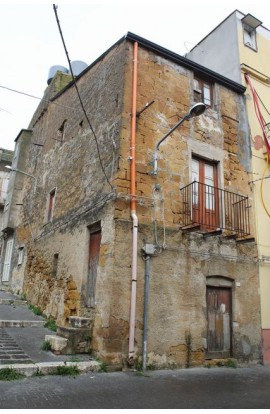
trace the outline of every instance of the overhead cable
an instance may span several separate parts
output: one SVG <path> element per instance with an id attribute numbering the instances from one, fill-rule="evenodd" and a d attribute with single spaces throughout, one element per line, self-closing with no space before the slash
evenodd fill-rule
<path id="1" fill-rule="evenodd" d="M 103 165 L 101 158 L 99 146 L 97 138 L 93 128 L 90 121 L 83 104 L 78 88 L 73 72 L 70 59 L 68 53 L 65 43 L 60 24 L 57 13 L 57 6 L 53 3 L 53 7 L 58 27 L 59 31 L 62 41 L 65 52 L 68 62 L 70 71 L 74 84 L 79 100 L 81 106 L 86 119 L 90 128 L 92 132 L 96 143 L 99 161 L 104 175 L 107 181 L 111 188 L 112 189 L 113 189 L 112 185 L 108 178 Z"/>

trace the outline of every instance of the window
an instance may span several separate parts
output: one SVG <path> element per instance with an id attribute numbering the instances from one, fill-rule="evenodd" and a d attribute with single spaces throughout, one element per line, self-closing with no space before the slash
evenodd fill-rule
<path id="1" fill-rule="evenodd" d="M 243 26 L 243 41 L 245 46 L 249 47 L 254 50 L 257 51 L 256 35 L 256 28 L 260 26 L 263 23 L 251 14 L 247 14 L 241 19 Z"/>
<path id="2" fill-rule="evenodd" d="M 18 266 L 22 264 L 23 262 L 24 252 L 24 248 L 22 247 L 21 246 L 18 250 Z"/>
<path id="3" fill-rule="evenodd" d="M 64 120 L 64 121 L 59 129 L 58 128 L 57 135 L 57 140 L 61 142 L 65 141 L 64 140 L 65 130 L 67 120 Z"/>
<path id="4" fill-rule="evenodd" d="M 216 229 L 219 221 L 219 204 L 217 187 L 218 185 L 217 164 L 193 156 L 192 161 L 192 180 L 193 184 L 192 191 L 192 219 L 193 223 L 200 224 L 203 230 L 208 231 Z"/>
<path id="5" fill-rule="evenodd" d="M 257 50 L 256 35 L 256 29 L 254 29 L 244 24 L 243 27 L 244 45 L 249 47 L 255 50 Z"/>
<path id="6" fill-rule="evenodd" d="M 213 88 L 211 83 L 197 78 L 194 78 L 193 82 L 194 102 L 202 102 L 206 104 L 204 105 L 211 106 L 212 106 L 212 97 L 213 93 L 212 90 Z"/>
<path id="7" fill-rule="evenodd" d="M 55 202 L 56 189 L 54 189 L 50 191 L 49 196 L 48 204 L 47 217 L 47 222 L 51 222 L 53 218 L 53 214 Z"/>
<path id="8" fill-rule="evenodd" d="M 52 268 L 52 277 L 55 278 L 56 278 L 57 274 L 58 264 L 59 255 L 57 252 L 56 255 L 55 253 L 53 257 Z"/>

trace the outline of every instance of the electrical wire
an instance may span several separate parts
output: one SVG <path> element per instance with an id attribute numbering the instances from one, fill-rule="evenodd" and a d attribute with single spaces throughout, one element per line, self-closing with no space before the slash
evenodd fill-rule
<path id="1" fill-rule="evenodd" d="M 265 211 L 270 218 L 270 213 L 265 203 L 263 195 L 263 183 L 265 178 L 269 178 L 265 176 L 269 162 L 269 158 L 268 156 L 266 162 L 262 177 L 260 186 L 260 190 L 261 200 Z"/>
<path id="2" fill-rule="evenodd" d="M 34 95 L 29 94 L 24 92 L 13 89 L 2 85 L 0 85 L 0 88 L 13 92 L 19 94 L 32 98 L 49 103 L 55 105 L 60 106 L 64 108 L 71 109 L 75 111 L 77 110 L 76 108 L 60 104 L 50 100 L 43 98 L 38 97 Z M 1 107 L 0 109 L 1 111 Z M 4 110 L 3 108 L 2 110 Z M 8 112 L 7 110 L 6 112 Z"/>
<path id="3" fill-rule="evenodd" d="M 245 77 L 246 81 L 250 87 L 252 92 L 254 107 L 256 115 L 262 130 L 266 147 L 267 151 L 268 159 L 270 156 L 270 146 L 267 135 L 265 131 L 265 127 L 266 123 L 261 112 L 260 108 L 258 95 L 250 80 L 249 76 L 246 72 L 245 75 Z"/>
<path id="4" fill-rule="evenodd" d="M 270 217 L 270 213 L 265 203 L 263 195 L 263 184 L 265 177 L 270 158 L 270 145 L 269 143 L 267 134 L 265 130 L 266 124 L 266 123 L 261 112 L 259 102 L 259 98 L 257 92 L 253 86 L 248 74 L 246 72 L 245 75 L 245 79 L 251 89 L 253 98 L 253 102 L 256 115 L 262 130 L 265 143 L 267 152 L 266 161 L 265 159 L 266 164 L 263 173 L 260 186 L 260 195 L 263 207 L 267 215 Z"/>
<path id="5" fill-rule="evenodd" d="M 83 104 L 78 88 L 73 72 L 70 59 L 68 53 L 64 39 L 60 24 L 57 13 L 57 6 L 53 3 L 53 7 L 58 27 L 59 31 L 62 41 L 65 52 L 68 62 L 70 71 L 74 84 L 79 100 L 81 106 L 85 117 L 92 132 L 96 143 L 99 161 L 104 175 L 111 189 L 113 189 L 113 187 L 105 171 L 101 158 L 99 146 L 97 138 L 93 128 L 90 121 Z"/>

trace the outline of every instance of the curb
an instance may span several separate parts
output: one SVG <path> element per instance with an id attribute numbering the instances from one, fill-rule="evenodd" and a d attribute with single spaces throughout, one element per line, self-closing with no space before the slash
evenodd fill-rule
<path id="1" fill-rule="evenodd" d="M 46 322 L 47 321 L 39 320 L 32 321 L 20 320 L 0 320 L 0 328 L 16 327 L 20 328 L 21 327 L 44 327 L 44 325 Z"/>
<path id="2" fill-rule="evenodd" d="M 57 375 L 57 368 L 63 366 L 70 367 L 75 366 L 79 369 L 80 373 L 93 372 L 100 372 L 100 363 L 96 361 L 92 361 L 86 362 L 87 361 L 75 362 L 66 362 L 60 361 L 62 362 L 42 362 L 34 364 L 14 364 L 0 365 L 0 370 L 9 368 L 14 370 L 28 377 L 42 375 Z"/>
<path id="3" fill-rule="evenodd" d="M 2 299 L 4 298 L 0 299 L 0 306 L 1 304 L 8 305 L 15 305 L 13 306 L 26 305 L 27 303 L 27 301 L 19 299 Z"/>

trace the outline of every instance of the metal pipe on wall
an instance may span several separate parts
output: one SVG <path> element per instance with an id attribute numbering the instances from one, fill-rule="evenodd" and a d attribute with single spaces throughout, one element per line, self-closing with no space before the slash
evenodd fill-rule
<path id="1" fill-rule="evenodd" d="M 131 137 L 130 144 L 130 177 L 131 185 L 130 183 L 131 193 L 131 215 L 133 223 L 132 244 L 132 277 L 131 288 L 130 311 L 129 336 L 129 346 L 128 363 L 133 366 L 134 362 L 134 355 L 135 351 L 134 347 L 135 341 L 135 330 L 136 308 L 137 271 L 137 257 L 138 219 L 136 212 L 136 171 L 135 156 L 136 134 L 136 115 L 137 93 L 137 80 L 138 74 L 137 70 L 138 60 L 138 43 L 135 41 L 133 52 L 133 72 L 132 95 Z"/>
<path id="2" fill-rule="evenodd" d="M 145 259 L 145 277 L 144 298 L 144 306 L 143 327 L 143 371 L 147 370 L 146 369 L 147 363 L 147 340 L 148 320 L 148 309 L 149 295 L 150 275 L 150 257 L 148 254 Z"/>

